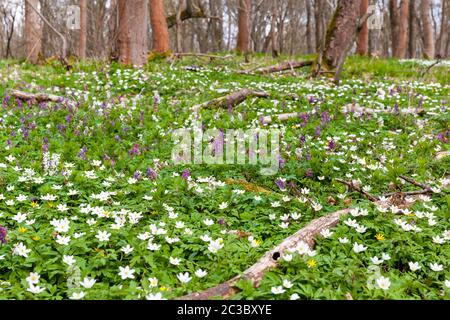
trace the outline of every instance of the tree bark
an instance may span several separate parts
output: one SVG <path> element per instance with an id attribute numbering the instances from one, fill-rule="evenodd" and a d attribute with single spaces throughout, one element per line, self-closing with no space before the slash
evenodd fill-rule
<path id="1" fill-rule="evenodd" d="M 31 4 L 34 8 L 38 8 L 39 0 L 26 0 L 25 3 L 25 30 L 24 30 L 26 42 L 26 53 L 28 61 L 32 63 L 37 63 L 40 51 L 41 51 L 42 31 L 41 27 L 39 23 L 39 17 L 37 13 L 33 9 L 30 5 Z"/>
<path id="2" fill-rule="evenodd" d="M 355 36 L 355 34 L 358 30 L 360 1 L 354 0 L 339 0 L 331 22 L 327 30 L 324 47 L 322 51 L 320 52 L 313 68 L 313 74 L 317 75 L 321 71 L 329 71 L 334 70 L 342 63 L 346 56 L 350 47 L 353 43 Z"/>
<path id="3" fill-rule="evenodd" d="M 409 10 L 409 42 L 408 49 L 409 55 L 408 53 L 409 58 L 414 58 L 416 57 L 417 45 L 417 25 L 416 2 L 414 1 L 410 1 Z"/>
<path id="4" fill-rule="evenodd" d="M 367 55 L 368 53 L 368 38 L 369 32 L 367 22 L 364 22 L 358 35 L 357 48 L 356 52 L 360 55 Z M 360 11 L 360 17 L 362 17 L 367 13 L 369 2 L 369 0 L 361 0 Z"/>
<path id="5" fill-rule="evenodd" d="M 222 2 L 217 0 L 209 0 L 210 10 L 212 16 L 217 17 L 217 19 L 210 19 L 211 29 L 212 48 L 213 52 L 218 52 L 223 50 L 223 11 Z"/>
<path id="6" fill-rule="evenodd" d="M 323 20 L 324 20 L 323 16 L 324 16 L 323 0 L 315 0 L 315 4 L 314 2 L 315 8 L 314 12 L 315 14 L 315 29 L 316 33 L 315 37 L 316 41 L 316 48 L 318 51 L 322 49 L 321 47 L 323 43 L 324 31 L 324 24 Z"/>
<path id="7" fill-rule="evenodd" d="M 254 287 L 258 287 L 266 272 L 272 268 L 276 268 L 278 264 L 278 260 L 282 258 L 289 249 L 294 250 L 301 244 L 306 243 L 311 249 L 315 243 L 315 238 L 322 230 L 331 228 L 337 225 L 341 217 L 349 213 L 350 209 L 344 209 L 335 212 L 323 217 L 314 220 L 306 226 L 284 240 L 274 248 L 265 254 L 253 265 L 243 272 L 243 274 L 235 277 L 219 285 L 201 292 L 187 295 L 179 298 L 181 300 L 206 300 L 215 297 L 220 297 L 223 299 L 227 299 L 233 296 L 239 291 L 236 287 L 236 283 L 241 280 L 247 280 L 251 282 Z"/>
<path id="8" fill-rule="evenodd" d="M 401 0 L 400 7 L 399 9 L 397 6 L 396 0 L 390 0 L 391 23 L 392 35 L 392 40 L 393 56 L 403 59 L 406 55 L 406 51 L 408 34 L 409 0 Z"/>
<path id="9" fill-rule="evenodd" d="M 86 58 L 86 53 L 87 31 L 87 0 L 80 0 L 80 36 L 79 41 L 78 56 L 81 60 Z"/>
<path id="10" fill-rule="evenodd" d="M 153 51 L 160 54 L 166 53 L 170 51 L 169 36 L 168 26 L 164 12 L 164 4 L 163 0 L 151 0 L 151 23 L 153 35 Z"/>
<path id="11" fill-rule="evenodd" d="M 147 13 L 148 9 L 146 0 L 119 0 L 119 34 L 118 38 L 119 56 L 119 62 L 123 64 L 141 66 L 147 61 Z M 152 0 L 152 3 L 156 1 Z"/>
<path id="12" fill-rule="evenodd" d="M 423 53 L 425 58 L 430 59 L 434 59 L 435 55 L 434 30 L 431 22 L 430 13 L 431 15 L 430 8 L 430 0 L 422 0 L 421 5 L 421 14 L 423 30 L 423 36 L 424 42 Z"/>
<path id="13" fill-rule="evenodd" d="M 441 12 L 441 23 L 439 35 L 438 39 L 436 43 L 436 54 L 440 56 L 440 57 L 444 57 L 445 55 L 445 49 L 446 37 L 448 37 L 448 32 L 450 32 L 450 29 L 447 29 L 448 21 L 449 17 L 447 15 L 447 10 L 446 6 L 450 5 L 446 1 L 442 1 Z"/>
<path id="14" fill-rule="evenodd" d="M 250 24 L 249 26 L 250 18 L 251 4 L 251 0 L 239 0 L 238 15 L 238 24 L 237 47 L 237 51 L 243 53 L 249 53 L 249 48 L 250 34 L 249 36 L 250 28 Z"/>
<path id="15" fill-rule="evenodd" d="M 310 54 L 314 52 L 313 40 L 313 24 L 312 26 L 313 19 L 312 8 L 310 0 L 306 0 L 307 21 L 306 28 L 307 28 L 306 32 L 307 46 L 307 53 Z"/>

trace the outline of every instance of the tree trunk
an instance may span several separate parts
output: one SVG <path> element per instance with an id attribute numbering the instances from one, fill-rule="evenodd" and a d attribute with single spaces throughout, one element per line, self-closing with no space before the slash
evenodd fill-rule
<path id="1" fill-rule="evenodd" d="M 249 23 L 250 19 L 251 0 L 239 0 L 238 15 L 238 24 L 237 47 L 237 51 L 243 53 L 248 53 L 249 49 L 249 44 L 250 36 L 249 38 L 250 27 Z"/>
<path id="2" fill-rule="evenodd" d="M 390 0 L 391 23 L 393 56 L 403 59 L 406 55 L 407 38 L 408 32 L 409 0 L 401 0 L 400 8 L 397 7 L 397 0 Z"/>
<path id="3" fill-rule="evenodd" d="M 367 22 L 364 22 L 358 35 L 357 48 L 356 52 L 360 55 L 367 55 L 368 53 L 368 38 L 369 32 L 367 24 Z M 360 11 L 360 17 L 364 16 L 368 10 L 369 0 L 361 0 Z"/>
<path id="4" fill-rule="evenodd" d="M 153 51 L 160 54 L 166 53 L 170 51 L 169 38 L 169 33 L 166 18 L 164 12 L 164 4 L 163 0 L 151 0 L 151 22 L 153 37 Z"/>
<path id="5" fill-rule="evenodd" d="M 446 6 L 450 5 L 444 1 L 442 1 L 441 14 L 441 24 L 440 29 L 439 36 L 436 43 L 436 52 L 438 56 L 443 57 L 445 56 L 445 47 L 446 37 L 449 35 L 447 34 L 450 30 L 446 31 L 446 27 L 448 23 L 447 21 L 448 19 L 446 11 L 447 10 Z"/>
<path id="6" fill-rule="evenodd" d="M 318 51 L 322 49 L 321 47 L 322 45 L 324 35 L 323 14 L 324 16 L 323 0 L 315 0 L 315 11 L 314 9 L 315 15 L 315 29 L 316 33 L 315 37 L 316 41 L 316 48 Z"/>
<path id="7" fill-rule="evenodd" d="M 345 57 L 353 42 L 358 28 L 360 7 L 360 1 L 356 0 L 339 0 L 331 22 L 327 30 L 324 47 L 320 53 L 313 69 L 313 73 L 317 75 L 321 70 L 326 71 L 335 70 Z"/>
<path id="8" fill-rule="evenodd" d="M 86 58 L 86 53 L 87 31 L 87 0 L 80 0 L 80 32 L 78 56 L 81 60 Z"/>
<path id="9" fill-rule="evenodd" d="M 218 52 L 223 50 L 223 19 L 222 21 L 223 13 L 223 9 L 222 2 L 217 0 L 209 0 L 211 15 L 219 19 L 210 19 L 211 29 L 212 48 L 213 52 Z"/>
<path id="10" fill-rule="evenodd" d="M 423 36 L 424 42 L 423 53 L 425 58 L 430 59 L 434 59 L 435 55 L 434 38 L 434 34 L 430 16 L 430 0 L 422 0 L 421 5 L 421 9 L 420 7 L 423 29 Z"/>
<path id="11" fill-rule="evenodd" d="M 415 1 L 410 1 L 409 10 L 409 44 L 408 48 L 409 54 L 409 58 L 414 58 L 416 57 L 417 45 L 417 22 L 416 8 Z"/>
<path id="12" fill-rule="evenodd" d="M 146 0 L 119 0 L 119 34 L 118 38 L 119 56 L 119 62 L 123 64 L 130 64 L 138 66 L 141 66 L 146 63 L 148 46 L 147 41 L 147 17 L 148 8 Z"/>
<path id="13" fill-rule="evenodd" d="M 311 5 L 310 0 L 307 0 L 306 3 L 307 19 L 307 23 L 306 28 L 307 28 L 306 32 L 307 46 L 307 53 L 310 54 L 314 52 L 314 48 L 312 40 L 313 33 L 312 18 L 312 9 Z"/>
<path id="14" fill-rule="evenodd" d="M 37 9 L 39 2 L 38 0 L 26 0 L 25 3 L 25 30 L 24 30 L 26 42 L 26 53 L 28 61 L 32 63 L 37 63 L 41 47 L 42 30 L 39 23 L 39 17 L 37 13 L 33 9 L 30 4 Z"/>

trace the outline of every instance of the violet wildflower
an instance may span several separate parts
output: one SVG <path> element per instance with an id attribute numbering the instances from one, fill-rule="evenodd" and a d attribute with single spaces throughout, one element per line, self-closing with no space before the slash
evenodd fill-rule
<path id="1" fill-rule="evenodd" d="M 283 191 L 286 190 L 286 185 L 285 181 L 281 179 L 277 179 L 276 181 L 275 179 L 275 183 L 280 189 L 281 190 Z"/>
<path id="2" fill-rule="evenodd" d="M 309 178 L 313 178 L 314 176 L 312 169 L 308 169 L 306 172 L 306 176 Z"/>
<path id="3" fill-rule="evenodd" d="M 315 136 L 318 137 L 320 136 L 321 132 L 321 127 L 319 126 L 318 125 L 315 129 Z"/>
<path id="4" fill-rule="evenodd" d="M 79 155 L 78 153 L 78 157 L 82 159 L 82 160 L 86 160 L 87 158 L 86 159 L 86 154 L 88 150 L 86 146 L 83 146 L 80 150 Z"/>
<path id="5" fill-rule="evenodd" d="M 0 225 L 0 242 L 4 244 L 7 244 L 7 238 L 6 240 L 7 234 L 7 229 L 4 227 Z"/>
<path id="6" fill-rule="evenodd" d="M 128 153 L 130 154 L 128 155 L 140 155 L 140 153 L 139 144 L 134 144 L 132 148 Z"/>
<path id="7" fill-rule="evenodd" d="M 186 180 L 190 177 L 190 171 L 187 169 L 183 171 L 182 174 L 182 178 Z"/>
<path id="8" fill-rule="evenodd" d="M 328 146 L 328 148 L 330 151 L 334 149 L 335 148 L 335 144 L 333 140 L 330 140 Z"/>
<path id="9" fill-rule="evenodd" d="M 141 176 L 139 171 L 135 171 L 133 176 L 134 178 L 134 179 L 138 180 L 142 177 Z"/>
<path id="10" fill-rule="evenodd" d="M 157 176 L 157 173 L 150 167 L 148 167 L 146 173 L 147 173 L 147 177 L 151 180 L 156 180 Z"/>

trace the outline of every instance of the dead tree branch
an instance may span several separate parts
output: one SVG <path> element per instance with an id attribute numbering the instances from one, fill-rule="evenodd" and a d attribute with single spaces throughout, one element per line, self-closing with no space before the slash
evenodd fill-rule
<path id="1" fill-rule="evenodd" d="M 214 287 L 204 291 L 183 296 L 177 299 L 184 300 L 206 300 L 215 297 L 220 297 L 226 299 L 231 297 L 239 291 L 235 284 L 241 280 L 247 280 L 251 282 L 254 287 L 258 287 L 264 275 L 269 269 L 277 267 L 279 258 L 282 258 L 287 250 L 295 250 L 302 242 L 306 243 L 311 249 L 315 243 L 314 237 L 323 230 L 336 226 L 342 216 L 348 213 L 350 209 L 345 209 L 335 212 L 323 217 L 314 220 L 306 226 L 284 240 L 277 246 L 265 254 L 253 265 L 240 275 Z"/>
<path id="2" fill-rule="evenodd" d="M 238 105 L 244 101 L 249 97 L 268 98 L 269 94 L 265 92 L 248 89 L 244 89 L 237 91 L 225 96 L 221 97 L 193 106 L 192 109 L 196 112 L 201 109 L 206 108 L 225 108 L 234 107 Z"/>
<path id="3" fill-rule="evenodd" d="M 313 63 L 312 59 L 311 61 L 307 60 L 309 61 L 290 61 L 277 65 L 273 66 L 265 67 L 249 70 L 239 71 L 239 73 L 244 74 L 266 74 L 285 71 L 286 70 L 291 70 L 304 67 L 309 66 L 313 64 Z"/>

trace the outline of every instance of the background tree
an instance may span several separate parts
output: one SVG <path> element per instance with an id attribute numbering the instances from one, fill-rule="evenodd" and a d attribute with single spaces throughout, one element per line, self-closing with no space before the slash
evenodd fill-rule
<path id="1" fill-rule="evenodd" d="M 367 55 L 368 53 L 368 40 L 369 32 L 367 24 L 367 20 L 366 22 L 364 22 L 358 35 L 357 48 L 356 52 L 360 55 Z M 360 17 L 362 17 L 367 13 L 369 2 L 369 0 L 361 0 L 360 11 Z"/>
<path id="2" fill-rule="evenodd" d="M 390 16 L 391 22 L 392 44 L 392 53 L 394 57 L 405 58 L 406 54 L 407 43 L 409 7 L 409 0 L 401 0 L 399 8 L 397 4 L 397 0 L 390 0 Z"/>
<path id="3" fill-rule="evenodd" d="M 78 55 L 80 59 L 84 59 L 86 58 L 86 54 L 87 32 L 87 0 L 80 0 L 80 33 L 79 48 Z"/>
<path id="4" fill-rule="evenodd" d="M 250 34 L 249 36 L 250 30 L 250 20 L 251 0 L 239 0 L 238 5 L 238 24 L 237 47 L 237 51 L 243 53 L 249 52 L 250 38 Z"/>
<path id="5" fill-rule="evenodd" d="M 147 40 L 147 13 L 148 11 L 147 0 L 119 0 L 119 33 L 118 37 L 119 57 L 119 62 L 123 64 L 130 64 L 140 66 L 146 62 L 148 49 Z M 152 3 L 158 1 L 152 0 Z"/>
<path id="6" fill-rule="evenodd" d="M 38 9 L 39 5 L 39 0 L 25 0 L 25 26 L 24 30 L 26 41 L 26 54 L 27 60 L 33 63 L 37 63 L 39 55 L 41 48 L 41 29 L 39 21 L 39 17 L 35 9 Z"/>
<path id="7" fill-rule="evenodd" d="M 430 0 L 422 0 L 420 10 L 422 19 L 423 45 L 424 45 L 423 50 L 424 57 L 428 59 L 433 59 L 435 55 L 434 31 L 431 21 L 430 12 Z"/>
<path id="8" fill-rule="evenodd" d="M 169 38 L 169 34 L 168 27 L 164 10 L 164 4 L 163 0 L 151 0 L 151 23 L 153 38 L 153 51 L 157 53 L 165 53 L 170 51 Z"/>

